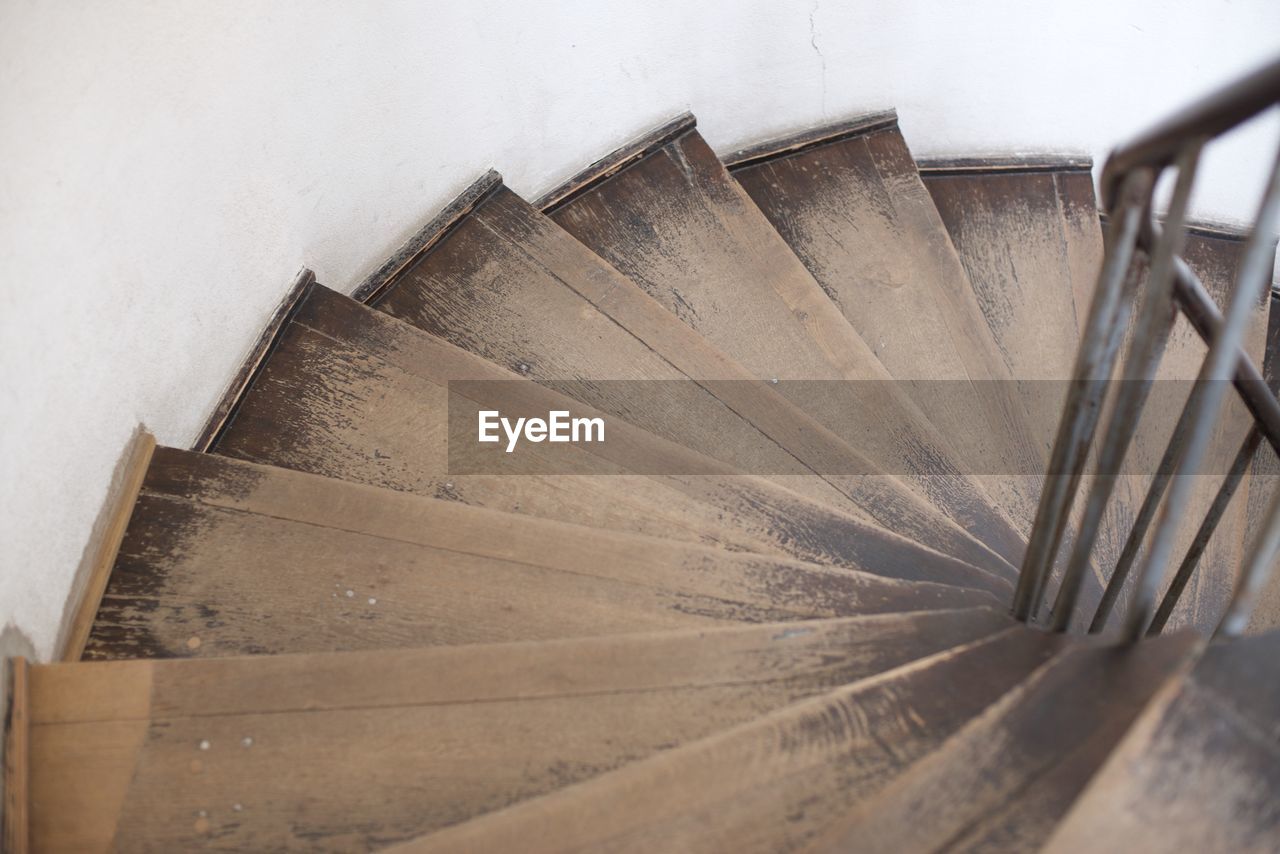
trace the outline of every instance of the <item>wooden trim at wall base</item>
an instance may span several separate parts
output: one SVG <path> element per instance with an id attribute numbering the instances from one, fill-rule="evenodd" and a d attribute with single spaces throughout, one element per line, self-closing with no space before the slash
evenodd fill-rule
<path id="1" fill-rule="evenodd" d="M 278 337 L 316 279 L 312 271 L 304 267 L 298 273 L 286 296 L 277 308 L 266 327 L 233 380 L 227 388 L 192 449 L 201 452 L 209 452 L 215 447 L 221 435 L 233 419 L 245 394 L 254 381 L 278 341 Z"/>
<path id="2" fill-rule="evenodd" d="M 533 206 L 548 214 L 600 183 L 696 128 L 696 118 L 690 113 L 686 112 L 641 135 L 590 165 L 536 200 Z"/>
<path id="3" fill-rule="evenodd" d="M 892 109 L 863 114 L 844 120 L 755 144 L 741 149 L 721 159 L 730 171 L 797 154 L 814 148 L 882 130 L 897 127 L 898 120 L 896 112 Z"/>
<path id="4" fill-rule="evenodd" d="M 464 218 L 503 184 L 502 176 L 491 168 L 484 176 L 474 182 L 407 241 L 380 267 L 351 292 L 352 298 L 361 303 L 372 306 L 391 289 L 404 271 L 425 255 L 456 227 Z"/>
<path id="5" fill-rule="evenodd" d="M 9 854 L 28 854 L 30 842 L 29 741 L 30 719 L 27 660 L 23 657 L 14 657 L 8 660 L 6 668 L 10 680 L 9 693 L 10 702 L 4 716 L 3 819 L 3 851 Z"/>
<path id="6" fill-rule="evenodd" d="M 1071 172 L 1092 171 L 1093 159 L 1087 155 L 1059 154 L 1039 154 L 1035 155 L 1004 155 L 961 157 L 917 158 L 917 167 L 923 177 L 945 177 L 951 175 L 966 175 L 978 173 L 1002 173 Z"/>
<path id="7" fill-rule="evenodd" d="M 156 445 L 155 438 L 144 430 L 139 430 L 127 450 L 107 497 L 105 513 L 86 552 L 86 558 L 71 597 L 70 620 L 64 624 L 63 637 L 59 645 L 58 660 L 72 662 L 80 660 L 154 451 Z"/>

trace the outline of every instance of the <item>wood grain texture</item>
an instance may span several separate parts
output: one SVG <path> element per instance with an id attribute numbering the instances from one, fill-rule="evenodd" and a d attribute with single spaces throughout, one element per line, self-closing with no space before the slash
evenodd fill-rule
<path id="1" fill-rule="evenodd" d="M 1022 403 L 1007 382 L 1013 378 L 994 340 L 966 274 L 897 125 L 873 123 L 862 134 L 838 134 L 836 141 L 802 148 L 731 169 L 734 176 L 894 378 L 901 381 L 921 410 L 948 438 L 965 471 L 996 474 L 978 480 L 1026 536 L 1035 513 L 1044 458 L 1032 441 Z"/>
<path id="2" fill-rule="evenodd" d="M 892 534 L 761 479 L 745 477 L 675 444 L 619 423 L 612 426 L 608 444 L 557 446 L 569 449 L 549 474 L 524 471 L 517 479 L 498 474 L 449 474 L 445 441 L 447 384 L 453 379 L 515 379 L 514 374 L 421 331 L 317 286 L 298 312 L 217 448 L 219 453 L 378 486 L 452 498 L 462 502 L 593 526 L 737 548 L 764 541 L 772 551 L 826 553 L 825 563 L 851 560 L 854 550 L 892 545 L 920 553 L 928 550 L 909 543 L 926 523 L 884 494 L 881 513 L 892 525 Z M 923 562 L 945 561 L 940 549 L 993 566 L 991 553 L 952 528 L 950 538 L 938 543 L 933 557 L 921 556 Z M 528 382 L 529 395 L 539 394 L 543 409 L 582 407 Z M 634 475 L 636 471 L 705 472 L 709 474 Z M 597 476 L 577 477 L 573 471 L 590 472 Z M 866 487 L 872 489 L 879 481 L 868 477 Z"/>
<path id="3" fill-rule="evenodd" d="M 89 562 L 83 589 L 72 593 L 73 608 L 59 657 L 64 661 L 77 661 L 83 653 L 97 612 L 130 521 L 156 446 L 154 436 L 141 430 L 134 438 L 120 469 L 118 486 L 109 493 L 108 500 L 113 506 L 105 528 L 92 546 L 94 553 Z"/>
<path id="4" fill-rule="evenodd" d="M 0 672 L 9 680 L 6 695 L 9 705 L 4 709 L 3 792 L 3 850 L 12 854 L 27 854 L 31 849 L 31 783 L 32 765 L 30 753 L 31 700 L 28 662 L 23 656 L 6 659 Z"/>
<path id="5" fill-rule="evenodd" d="M 86 655 L 90 658 L 215 656 L 545 639 L 740 621 L 752 622 L 998 604 L 992 595 L 939 584 L 901 581 L 852 570 L 596 529 L 352 485 L 307 475 L 169 450 L 147 480 L 98 613 Z"/>
<path id="6" fill-rule="evenodd" d="M 183 662 L 118 662 L 39 668 L 33 683 L 36 812 L 33 818 L 38 850 L 184 850 L 212 846 L 228 850 L 371 850 L 543 794 L 742 723 L 787 705 L 1004 629 L 1009 618 L 992 610 L 756 626 L 527 644 Z M 121 733 L 145 728 L 145 738 L 131 742 L 133 753 L 109 752 Z M 115 797 L 121 769 L 132 769 Z"/>
<path id="7" fill-rule="evenodd" d="M 874 354 L 696 132 L 690 131 L 551 212 L 554 220 L 718 348 L 760 379 L 843 381 L 837 394 L 800 393 L 800 406 L 872 460 L 884 460 L 886 470 L 899 475 L 948 516 L 971 531 L 1011 563 L 1018 564 L 1025 544 L 1013 525 L 963 472 L 947 443 L 882 366 Z M 781 384 L 781 393 L 793 395 L 805 385 Z"/>
<path id="8" fill-rule="evenodd" d="M 397 852 L 518 850 L 529 852 L 709 851 L 780 852 L 796 850 L 854 805 L 870 797 L 915 760 L 940 746 L 946 737 L 1041 665 L 1063 641 L 1017 627 L 986 641 L 953 650 L 842 688 L 693 744 L 640 761 L 586 783 L 531 800 L 392 849 Z"/>
<path id="9" fill-rule="evenodd" d="M 505 188 L 498 188 L 396 282 L 377 303 L 379 309 L 467 350 L 654 433 L 747 472 L 759 472 L 808 497 L 900 533 L 927 546 L 1012 577 L 1011 568 L 899 480 L 881 472 L 889 462 L 866 457 L 708 343 L 606 263 Z M 850 471 L 874 472 L 866 476 L 843 475 Z"/>
<path id="10" fill-rule="evenodd" d="M 1134 647 L 1088 644 L 1066 653 L 977 717 L 941 748 L 910 769 L 874 798 L 861 804 L 810 849 L 814 851 L 923 851 L 1037 850 L 1155 693 L 1189 666 L 1200 644 L 1194 633 L 1167 635 Z"/>
<path id="11" fill-rule="evenodd" d="M 1212 646 L 1188 677 L 1169 683 L 1141 716 L 1054 834 L 1044 850 L 1058 854 L 1088 850 L 1254 852 L 1275 851 L 1280 834 L 1280 685 L 1276 665 L 1280 635 L 1274 633 Z"/>

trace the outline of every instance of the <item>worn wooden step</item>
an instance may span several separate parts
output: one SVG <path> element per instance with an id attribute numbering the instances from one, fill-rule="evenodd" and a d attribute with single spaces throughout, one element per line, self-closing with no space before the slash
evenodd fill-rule
<path id="1" fill-rule="evenodd" d="M 1067 640 L 1017 627 L 983 642 L 951 650 L 836 690 L 695 743 L 637 762 L 588 782 L 533 799 L 391 849 L 398 852 L 429 851 L 703 851 L 777 852 L 797 849 L 855 804 L 871 796 L 916 758 L 936 748 L 945 738 L 1033 672 Z"/>
<path id="2" fill-rule="evenodd" d="M 955 552 L 957 539 L 971 539 L 958 525 L 885 472 L 894 462 L 866 457 L 726 356 L 589 250 L 501 184 L 493 172 L 467 191 L 358 288 L 380 310 L 608 413 L 617 413 L 638 426 L 745 471 L 764 474 L 808 496 L 900 532 L 934 548 L 978 560 L 975 544 Z"/>
<path id="3" fill-rule="evenodd" d="M 758 378 L 782 379 L 780 391 L 869 457 L 894 461 L 893 472 L 904 477 L 948 515 L 970 529 L 1012 563 L 1020 562 L 1024 540 L 964 471 L 946 441 L 891 376 L 696 131 L 688 115 L 614 153 L 537 203 L 560 225 Z"/>
<path id="4" fill-rule="evenodd" d="M 374 850 L 557 789 L 761 716 L 784 706 L 1007 628 L 1008 618 L 992 610 L 781 624 L 537 643 L 173 662 L 133 661 L 31 667 L 29 674 L 31 834 L 34 851 L 126 850 Z"/>
<path id="5" fill-rule="evenodd" d="M 979 481 L 1026 533 L 1034 517 L 1046 455 L 1032 442 L 1021 401 L 1009 384 L 1012 374 L 997 346 L 963 268 L 898 127 L 896 114 L 889 110 L 746 148 L 725 160 L 730 171 L 895 379 L 902 381 L 929 420 L 946 434 L 968 472 L 996 475 Z"/>
<path id="6" fill-rule="evenodd" d="M 1066 653 L 989 709 L 869 801 L 861 804 L 812 847 L 814 851 L 979 851 L 1037 851 L 1148 702 L 1170 680 L 1186 670 L 1199 646 L 1199 637 L 1191 632 L 1166 636 L 1135 646 L 1101 646 L 1093 643 Z"/>
<path id="7" fill-rule="evenodd" d="M 86 658 L 172 657 L 353 650 L 400 646 L 534 640 L 734 622 L 756 622 L 1000 604 L 991 594 L 939 584 L 901 581 L 852 570 L 597 529 L 424 498 L 189 452 L 159 449 L 145 479 L 85 649 Z"/>
<path id="8" fill-rule="evenodd" d="M 606 443 L 561 446 L 553 468 L 512 478 L 497 474 L 460 474 L 448 464 L 446 442 L 448 383 L 458 379 L 502 380 L 504 389 L 520 377 L 442 340 L 310 282 L 301 288 L 292 311 L 272 339 L 268 357 L 236 393 L 237 405 L 209 444 L 218 453 L 401 490 L 444 495 L 464 502 L 594 526 L 741 548 L 761 538 L 787 554 L 827 555 L 823 562 L 857 562 L 853 551 L 911 538 L 987 571 L 1013 576 L 1013 568 L 961 531 L 922 513 L 918 502 L 895 501 L 890 483 L 881 494 L 883 523 L 875 527 L 761 479 L 744 477 L 679 445 L 619 423 L 611 423 Z M 525 381 L 519 389 L 546 409 L 584 409 L 550 390 Z M 866 478 L 866 489 L 874 489 L 877 479 Z M 548 445 L 527 446 L 535 455 Z M 575 470 L 598 476 L 574 476 Z"/>
<path id="9" fill-rule="evenodd" d="M 1187 677 L 1170 682 L 1151 703 L 1050 839 L 1046 852 L 1075 852 L 1087 850 L 1273 852 L 1280 837 L 1280 731 L 1276 727 L 1280 705 L 1280 675 L 1276 664 L 1280 648 L 1280 635 L 1272 634 L 1213 645 Z"/>

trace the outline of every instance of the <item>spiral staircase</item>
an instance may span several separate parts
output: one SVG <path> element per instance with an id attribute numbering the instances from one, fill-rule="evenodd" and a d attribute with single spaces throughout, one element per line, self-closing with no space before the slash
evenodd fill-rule
<path id="1" fill-rule="evenodd" d="M 304 270 L 192 450 L 163 447 L 140 433 L 61 663 L 11 661 L 4 790 L 7 851 L 589 851 L 1276 850 L 1280 845 L 1280 586 L 1273 582 L 1280 409 L 1269 383 L 1280 318 L 1269 311 L 1277 178 L 1249 233 L 1185 221 L 1202 145 L 1280 99 L 1280 64 L 1273 63 L 1115 152 L 1096 195 L 1089 161 L 1068 157 L 913 160 L 893 112 L 876 113 L 718 158 L 686 114 L 632 142 L 532 204 L 485 174 L 363 283 L 329 290 Z M 608 428 L 601 443 L 526 443 L 515 453 L 474 441 L 478 411 L 598 413 Z M 1162 219 L 1152 216 L 1156 180 L 1167 171 L 1175 183 Z"/>

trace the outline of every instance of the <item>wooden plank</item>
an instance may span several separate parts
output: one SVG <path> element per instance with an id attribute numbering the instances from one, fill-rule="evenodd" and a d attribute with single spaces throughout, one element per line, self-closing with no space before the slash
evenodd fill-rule
<path id="1" fill-rule="evenodd" d="M 86 653 L 91 658 L 208 656 L 545 639 L 731 621 L 759 621 L 997 604 L 992 595 L 939 584 L 901 581 L 852 570 L 590 528 L 443 501 L 378 491 L 302 474 L 222 460 L 215 476 L 191 490 L 172 470 L 185 464 L 208 469 L 204 457 L 168 450 L 157 477 L 147 480 L 102 603 Z"/>
<path id="2" fill-rule="evenodd" d="M 920 496 L 883 471 L 890 462 L 864 456 L 709 344 L 629 281 L 507 189 L 499 187 L 454 226 L 453 231 L 384 292 L 378 308 L 414 326 L 606 412 L 617 413 L 638 426 L 744 471 L 759 473 L 812 498 L 905 535 L 935 549 L 1012 576 L 1011 569 Z"/>
<path id="3" fill-rule="evenodd" d="M 563 446 L 573 458 L 560 457 L 555 473 L 527 473 L 514 480 L 498 474 L 452 474 L 447 464 L 445 415 L 448 383 L 458 378 L 511 380 L 517 376 L 421 331 L 317 286 L 302 307 L 217 447 L 219 453 L 388 488 L 449 497 L 470 503 L 563 520 L 696 542 L 740 544 L 745 533 L 789 554 L 796 548 L 829 553 L 829 562 L 847 560 L 861 537 L 867 546 L 908 547 L 925 563 L 937 562 L 907 541 L 925 525 L 885 488 L 879 497 L 894 523 L 893 535 L 757 478 L 746 478 L 679 446 L 621 424 L 612 425 L 608 443 L 592 446 Z M 969 537 L 951 535 L 946 552 L 992 563 Z M 544 389 L 543 408 L 583 409 Z M 567 474 L 575 470 L 610 473 L 590 478 Z M 871 499 L 880 479 L 864 478 Z"/>
<path id="4" fill-rule="evenodd" d="M 1067 156 L 1038 156 L 1026 158 L 973 158 L 923 161 L 919 172 L 964 266 L 978 304 L 1017 389 L 1035 445 L 1047 467 L 1077 349 L 1079 334 L 1102 260 L 1102 241 L 1088 160 Z M 1091 613 L 1110 569 L 1121 551 L 1129 517 L 1112 512 L 1101 527 L 1095 550 L 1096 566 L 1082 587 L 1078 620 Z M 1047 603 L 1051 603 L 1074 538 L 1074 529 L 1069 528 L 1052 576 Z M 1085 502 L 1079 499 L 1074 507 L 1077 520 Z M 1128 498 L 1112 505 L 1127 512 Z M 1086 478 L 1081 495 L 1091 484 Z"/>
<path id="5" fill-rule="evenodd" d="M 40 850 L 190 850 L 214 843 L 231 850 L 370 850 L 552 791 L 889 669 L 989 635 L 1010 625 L 1006 616 L 990 610 L 770 625 L 553 642 L 365 653 L 223 659 L 215 661 L 90 663 L 39 668 L 34 672 L 35 838 Z M 126 752 L 111 748 L 139 728 L 147 734 Z"/>
<path id="6" fill-rule="evenodd" d="M 700 137 L 693 129 L 553 210 L 551 216 L 562 227 L 757 378 L 782 380 L 779 391 L 872 460 L 886 460 L 885 471 L 898 475 L 932 503 L 1014 565 L 1020 562 L 1024 542 L 1012 524 L 962 471 L 946 441 L 892 379 L 870 349 Z M 815 387 L 813 383 L 849 380 L 837 386 Z"/>
<path id="7" fill-rule="evenodd" d="M 1280 704 L 1280 684 L 1275 667 L 1280 637 L 1274 633 L 1213 646 L 1187 678 L 1169 683 L 1129 732 L 1044 848 L 1056 854 L 1086 850 L 1165 850 L 1258 852 L 1273 851 L 1280 836 L 1280 736 L 1276 726 Z"/>
<path id="8" fill-rule="evenodd" d="M 9 681 L 7 688 L 7 707 L 4 711 L 3 790 L 3 850 L 12 854 L 27 854 L 31 849 L 31 796 L 30 785 L 32 770 L 30 751 L 30 699 L 29 666 L 24 657 L 11 657 L 4 662 L 3 673 Z"/>
<path id="9" fill-rule="evenodd" d="M 799 849 L 855 805 L 874 795 L 913 761 L 937 748 L 949 735 L 1044 663 L 1063 640 L 1017 627 L 986 642 L 958 648 L 795 705 L 688 746 L 636 762 L 583 785 L 564 789 L 390 849 L 395 852 L 520 850 L 532 854 L 555 851 L 706 851 L 772 852 Z"/>
<path id="10" fill-rule="evenodd" d="M 1116 744 L 1162 686 L 1186 671 L 1199 648 L 1199 637 L 1193 633 L 1164 636 L 1137 646 L 1084 646 L 1065 654 L 984 712 L 938 750 L 915 765 L 874 798 L 861 804 L 812 847 L 816 851 L 848 851 L 855 843 L 859 851 L 1038 850 Z"/>
<path id="11" fill-rule="evenodd" d="M 111 509 L 101 533 L 96 535 L 91 547 L 93 556 L 86 562 L 87 570 L 79 590 L 73 590 L 69 600 L 74 603 L 60 644 L 60 661 L 77 661 L 83 654 L 94 620 L 122 543 L 155 448 L 155 437 L 141 429 L 135 436 L 118 471 L 118 478 L 109 490 L 108 503 Z"/>
<path id="12" fill-rule="evenodd" d="M 966 274 L 895 121 L 868 121 L 859 133 L 846 130 L 816 145 L 803 136 L 793 145 L 780 144 L 774 156 L 757 155 L 729 169 L 895 379 L 900 381 L 930 421 L 946 434 L 964 471 L 995 476 L 979 478 L 980 483 L 1027 535 L 1036 510 L 1045 454 L 1031 440 L 1021 402 L 1007 385 L 1012 376 L 997 347 Z"/>

